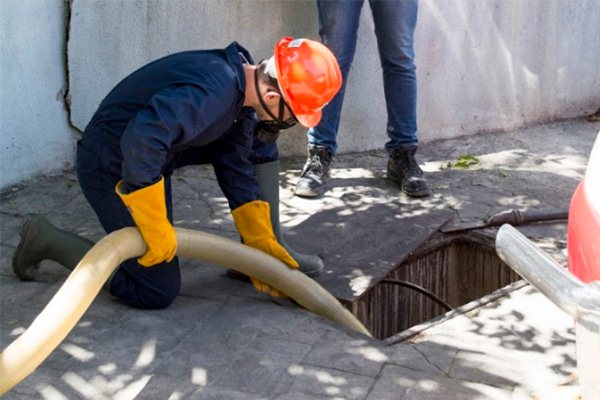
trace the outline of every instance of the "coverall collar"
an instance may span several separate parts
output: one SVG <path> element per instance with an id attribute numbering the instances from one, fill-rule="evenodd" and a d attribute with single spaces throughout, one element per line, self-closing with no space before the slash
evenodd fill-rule
<path id="1" fill-rule="evenodd" d="M 246 86 L 245 75 L 243 65 L 246 60 L 251 64 L 254 64 L 253 58 L 247 50 L 238 43 L 234 41 L 225 49 L 226 54 L 227 58 L 235 73 L 237 77 L 238 84 L 238 88 L 242 94 L 243 97 L 245 97 L 245 90 Z"/>

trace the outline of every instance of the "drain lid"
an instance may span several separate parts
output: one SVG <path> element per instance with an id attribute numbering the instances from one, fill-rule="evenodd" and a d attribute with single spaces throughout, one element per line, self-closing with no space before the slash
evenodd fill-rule
<path id="1" fill-rule="evenodd" d="M 377 204 L 353 213 L 348 207 L 325 210 L 315 214 L 285 235 L 294 248 L 300 250 L 304 253 L 317 254 L 323 258 L 325 265 L 325 271 L 315 279 L 355 314 L 367 327 L 376 338 L 386 337 L 391 330 L 397 332 L 396 328 L 380 328 L 381 324 L 388 325 L 387 321 L 392 312 L 382 307 L 388 300 L 379 299 L 379 292 L 388 293 L 384 298 L 394 297 L 400 291 L 392 285 L 380 286 L 380 281 L 387 278 L 395 278 L 391 274 L 405 261 L 429 240 L 437 235 L 440 228 L 456 215 L 450 210 L 436 210 L 430 213 L 417 204 L 388 203 L 390 204 Z M 404 308 L 403 302 L 391 308 Z M 380 322 L 375 320 L 380 313 L 382 317 Z M 368 310 L 364 307 L 374 307 Z M 399 324 L 393 321 L 394 326 Z"/>

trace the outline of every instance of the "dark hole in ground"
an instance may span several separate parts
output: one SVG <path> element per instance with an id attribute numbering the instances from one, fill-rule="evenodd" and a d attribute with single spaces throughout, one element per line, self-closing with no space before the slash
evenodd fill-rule
<path id="1" fill-rule="evenodd" d="M 492 240 L 481 240 L 468 236 L 451 238 L 443 237 L 426 245 L 393 269 L 388 274 L 369 290 L 350 304 L 346 304 L 376 339 L 384 339 L 443 314 L 447 311 L 444 306 L 419 290 L 401 285 L 388 282 L 389 280 L 406 282 L 420 287 L 436 296 L 454 309 L 491 293 L 522 278 L 496 256 Z"/>

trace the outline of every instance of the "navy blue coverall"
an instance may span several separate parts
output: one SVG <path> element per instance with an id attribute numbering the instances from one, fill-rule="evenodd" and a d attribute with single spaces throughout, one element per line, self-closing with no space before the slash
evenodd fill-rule
<path id="1" fill-rule="evenodd" d="M 82 192 L 94 210 L 107 233 L 136 224 L 115 191 L 115 186 L 121 178 L 133 189 L 142 188 L 157 182 L 162 175 L 165 179 L 165 192 L 168 218 L 173 223 L 170 176 L 176 168 L 193 164 L 212 164 L 219 184 L 232 210 L 259 197 L 258 183 L 254 175 L 252 163 L 273 161 L 278 158 L 276 145 L 261 145 L 255 139 L 254 130 L 258 121 L 253 108 L 243 106 L 246 86 L 243 62 L 253 62 L 248 52 L 235 41 L 224 49 L 182 52 L 170 55 L 145 65 L 121 81 L 103 100 L 84 132 L 83 138 L 78 142 L 76 168 Z M 148 268 L 139 265 L 135 259 L 126 261 L 112 277 L 111 293 L 125 302 L 140 308 L 159 308 L 168 306 L 180 291 L 180 273 L 177 256 L 171 262 L 158 264 Z"/>

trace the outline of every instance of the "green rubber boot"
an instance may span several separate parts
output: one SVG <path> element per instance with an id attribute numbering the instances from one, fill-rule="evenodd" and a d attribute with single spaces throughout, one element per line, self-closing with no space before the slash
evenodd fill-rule
<path id="1" fill-rule="evenodd" d="M 20 280 L 27 281 L 33 280 L 42 260 L 51 260 L 57 262 L 71 272 L 95 243 L 69 232 L 60 229 L 52 225 L 44 216 L 34 215 L 25 221 L 21 230 L 21 240 L 12 258 L 13 271 Z M 111 278 L 109 278 L 103 289 L 108 289 Z"/>
<path id="2" fill-rule="evenodd" d="M 281 232 L 279 217 L 279 161 L 268 162 L 270 163 L 259 164 L 254 166 L 256 176 L 259 182 L 260 194 L 261 200 L 266 201 L 270 204 L 270 211 L 271 221 L 275 235 L 278 241 L 298 263 L 300 271 L 310 277 L 316 276 L 322 272 L 324 265 L 322 259 L 315 255 L 310 255 L 299 253 L 290 247 L 285 241 Z"/>

